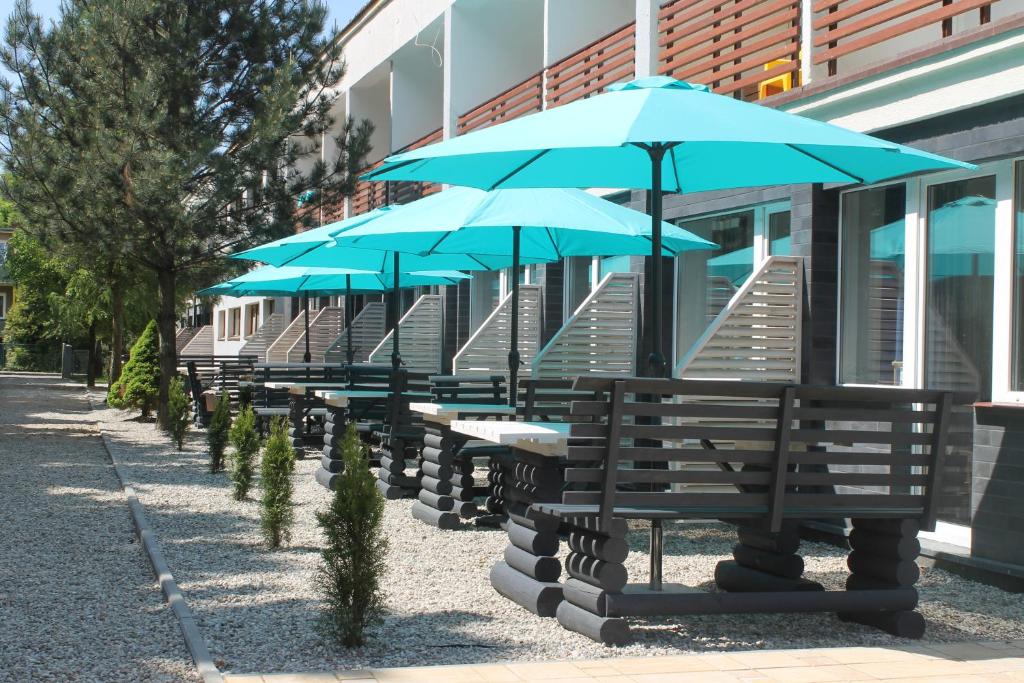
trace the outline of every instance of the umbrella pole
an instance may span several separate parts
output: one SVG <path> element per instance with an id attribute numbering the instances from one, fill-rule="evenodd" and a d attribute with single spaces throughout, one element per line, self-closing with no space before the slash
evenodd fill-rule
<path id="1" fill-rule="evenodd" d="M 311 359 L 309 337 L 309 308 L 308 293 L 304 293 L 303 296 L 304 323 L 305 331 L 305 344 L 304 363 L 310 363 Z"/>
<path id="2" fill-rule="evenodd" d="M 652 166 L 651 211 L 652 228 L 651 251 L 652 262 L 651 267 L 652 282 L 648 285 L 652 287 L 651 310 L 647 312 L 652 324 L 646 326 L 651 336 L 649 342 L 650 354 L 648 360 L 648 375 L 652 377 L 666 377 L 666 363 L 662 348 L 663 329 L 662 242 L 661 224 L 663 211 L 662 198 L 662 162 L 667 147 L 656 143 L 648 148 Z"/>
<path id="3" fill-rule="evenodd" d="M 346 274 L 346 288 L 344 308 L 344 312 L 347 342 L 346 355 L 346 360 L 348 365 L 352 365 L 354 360 L 354 354 L 352 344 L 352 307 L 351 284 L 351 276 Z"/>
<path id="4" fill-rule="evenodd" d="M 519 282 L 520 254 L 520 226 L 514 226 L 513 231 L 511 308 L 510 349 L 508 356 L 509 372 L 508 399 L 509 406 L 516 406 L 518 368 L 521 362 L 518 347 Z"/>
<path id="5" fill-rule="evenodd" d="M 400 355 L 399 322 L 401 317 L 399 309 L 399 286 L 400 280 L 399 271 L 400 259 L 399 252 L 395 251 L 393 254 L 393 263 L 394 267 L 392 297 L 394 313 L 393 342 L 392 365 L 393 370 L 397 371 L 402 364 L 402 360 Z"/>

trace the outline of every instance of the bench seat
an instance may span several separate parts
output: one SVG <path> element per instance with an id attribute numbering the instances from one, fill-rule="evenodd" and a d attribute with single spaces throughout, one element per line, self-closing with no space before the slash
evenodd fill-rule
<path id="1" fill-rule="evenodd" d="M 685 507 L 650 508 L 613 507 L 612 517 L 626 519 L 743 519 L 767 515 L 769 506 L 746 506 L 740 507 L 698 505 Z M 882 518 L 912 518 L 921 516 L 924 511 L 922 507 L 865 507 L 861 508 L 849 507 L 784 507 L 783 512 L 786 518 L 802 518 L 809 519 L 833 517 Z M 532 508 L 538 512 L 564 519 L 583 518 L 598 518 L 602 512 L 599 505 L 534 504 Z"/>
<path id="2" fill-rule="evenodd" d="M 258 416 L 286 416 L 290 415 L 291 411 L 290 407 L 257 407 L 253 409 Z"/>

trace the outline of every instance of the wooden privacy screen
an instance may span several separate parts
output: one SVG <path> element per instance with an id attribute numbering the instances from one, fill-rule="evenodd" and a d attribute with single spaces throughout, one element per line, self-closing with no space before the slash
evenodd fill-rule
<path id="1" fill-rule="evenodd" d="M 352 343 L 354 355 L 353 360 L 358 363 L 368 362 L 370 353 L 379 343 L 385 333 L 386 327 L 386 305 L 382 302 L 368 302 L 352 321 Z M 343 329 L 326 351 L 324 357 L 325 362 L 334 363 L 342 363 L 346 361 L 346 356 L 348 335 L 347 330 Z"/>
<path id="2" fill-rule="evenodd" d="M 609 85 L 632 78 L 635 73 L 635 21 L 593 42 L 565 58 L 546 68 L 546 103 L 548 108 L 564 104 L 602 92 Z"/>
<path id="3" fill-rule="evenodd" d="M 455 373 L 471 373 L 481 372 L 504 375 L 507 382 L 511 323 L 511 293 L 504 298 L 455 356 L 453 360 Z M 520 378 L 528 378 L 531 373 L 531 364 L 539 348 L 541 332 L 541 310 L 542 290 L 539 285 L 520 285 L 518 326 L 519 338 L 518 349 L 524 366 L 520 371 Z"/>
<path id="4" fill-rule="evenodd" d="M 458 117 L 457 125 L 458 133 L 461 134 L 519 117 L 542 110 L 543 94 L 543 85 L 542 72 L 538 72 L 527 79 Z"/>
<path id="5" fill-rule="evenodd" d="M 441 368 L 442 348 L 442 303 L 443 299 L 441 295 L 422 295 L 399 321 L 400 337 L 400 351 L 405 368 L 409 371 L 439 373 Z M 389 332 L 370 354 L 370 363 L 390 364 L 392 349 L 392 332 Z"/>

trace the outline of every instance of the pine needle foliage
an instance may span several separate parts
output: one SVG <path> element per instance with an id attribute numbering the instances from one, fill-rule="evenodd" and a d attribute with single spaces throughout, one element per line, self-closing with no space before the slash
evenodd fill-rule
<path id="1" fill-rule="evenodd" d="M 277 418 L 273 420 L 261 463 L 261 484 L 262 492 L 260 516 L 263 533 L 270 548 L 278 548 L 285 541 L 290 540 L 290 531 L 294 521 L 294 511 L 292 502 L 293 486 L 290 477 L 295 459 L 295 453 L 287 433 L 287 424 L 285 420 Z"/>
<path id="2" fill-rule="evenodd" d="M 233 484 L 233 495 L 235 499 L 240 501 L 246 498 L 251 487 L 254 471 L 254 460 L 260 446 L 259 436 L 257 432 L 255 414 L 250 406 L 241 410 L 230 431 L 230 438 L 234 451 L 231 462 L 230 478 Z"/>
<path id="3" fill-rule="evenodd" d="M 221 472 L 225 469 L 224 454 L 229 441 L 229 435 L 231 428 L 230 399 L 228 393 L 224 392 L 219 395 L 207 432 L 207 439 L 210 457 L 210 469 L 211 473 Z"/>
<path id="4" fill-rule="evenodd" d="M 189 397 L 185 391 L 183 382 L 180 377 L 176 377 L 172 380 L 169 391 L 168 412 L 168 421 L 167 430 L 177 446 L 178 451 L 183 451 L 184 440 L 188 430 L 190 418 L 190 412 Z"/>
<path id="5" fill-rule="evenodd" d="M 326 633 L 346 647 L 363 645 L 366 628 L 380 621 L 384 603 L 380 585 L 386 566 L 387 541 L 382 529 L 384 506 L 383 497 L 376 488 L 364 448 L 353 425 L 349 425 L 341 444 L 344 466 L 329 509 L 317 513 L 318 524 L 324 532 L 326 542 L 317 576 L 326 607 L 323 623 Z"/>
<path id="6" fill-rule="evenodd" d="M 150 321 L 131 349 L 129 361 L 124 366 L 121 377 L 111 385 L 108 391 L 108 404 L 115 408 L 140 410 L 143 418 L 149 418 L 156 405 L 160 380 L 159 345 L 156 321 Z"/>

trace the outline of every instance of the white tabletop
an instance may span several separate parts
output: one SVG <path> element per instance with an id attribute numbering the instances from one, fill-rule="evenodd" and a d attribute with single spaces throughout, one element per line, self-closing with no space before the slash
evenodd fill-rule
<path id="1" fill-rule="evenodd" d="M 299 382 L 291 380 L 292 381 L 270 381 L 265 383 L 264 386 L 269 389 L 285 389 L 294 394 L 304 394 L 308 389 L 325 388 L 334 388 L 341 389 L 348 385 L 348 382 L 338 381 L 305 381 Z"/>
<path id="2" fill-rule="evenodd" d="M 566 453 L 571 424 L 565 423 L 465 420 L 452 420 L 451 429 L 455 432 L 501 445 L 507 445 L 537 453 L 550 456 L 560 456 Z"/>
<path id="3" fill-rule="evenodd" d="M 388 398 L 391 393 L 385 390 L 318 390 L 314 392 L 317 397 L 322 398 L 327 405 L 334 407 L 346 407 L 352 399 L 375 399 Z"/>
<path id="4" fill-rule="evenodd" d="M 411 410 L 422 414 L 427 421 L 438 423 L 447 424 L 456 419 L 459 415 L 467 413 L 482 413 L 498 415 L 515 415 L 516 407 L 505 404 L 481 404 L 447 403 L 414 402 L 409 404 Z"/>

